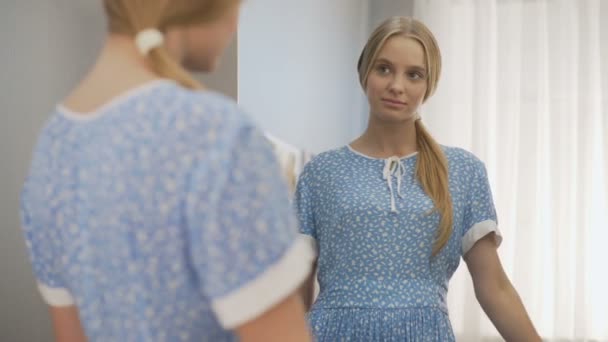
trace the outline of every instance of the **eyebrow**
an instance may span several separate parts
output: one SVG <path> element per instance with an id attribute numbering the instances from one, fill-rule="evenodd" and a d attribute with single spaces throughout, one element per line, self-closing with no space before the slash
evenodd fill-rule
<path id="1" fill-rule="evenodd" d="M 408 67 L 408 69 L 412 69 L 416 71 L 420 71 L 426 73 L 426 68 L 422 66 L 419 66 L 416 65 Z M 393 63 L 392 62 L 385 58 L 378 58 L 375 63 L 375 64 L 382 63 L 393 65 Z"/>
<path id="2" fill-rule="evenodd" d="M 419 71 L 423 73 L 426 73 L 426 68 L 419 66 L 413 66 L 409 68 L 412 69 L 416 71 Z"/>
<path id="3" fill-rule="evenodd" d="M 384 58 L 378 58 L 376 61 L 376 63 L 384 63 L 391 64 L 393 63 L 388 60 Z"/>

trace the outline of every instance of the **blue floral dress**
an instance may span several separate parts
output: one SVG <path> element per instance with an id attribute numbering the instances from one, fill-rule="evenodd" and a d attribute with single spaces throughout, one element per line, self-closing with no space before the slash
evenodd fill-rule
<path id="1" fill-rule="evenodd" d="M 448 283 L 459 264 L 461 256 L 471 248 L 476 241 L 494 231 L 497 244 L 501 239 L 489 184 L 483 163 L 470 153 L 458 148 L 443 147 L 449 163 L 449 188 L 452 196 L 454 219 L 453 232 L 447 245 L 436 257 L 432 257 L 432 249 L 440 217 L 438 213 L 432 212 L 433 204 L 415 177 L 416 153 L 402 158 L 376 159 L 361 154 L 347 146 L 319 155 L 308 164 L 300 177 L 295 200 L 300 222 L 301 233 L 308 237 L 318 254 L 318 277 L 320 293 L 308 316 L 314 334 L 318 342 L 353 341 L 453 341 L 454 337 L 448 315 L 447 302 Z"/>
<path id="2" fill-rule="evenodd" d="M 138 87 L 92 113 L 76 114 L 63 107 L 57 108 L 42 131 L 22 195 L 22 222 L 35 273 L 42 296 L 50 306 L 77 306 L 86 335 L 92 341 L 233 341 L 237 339 L 232 329 L 256 317 L 296 290 L 307 275 L 313 255 L 308 244 L 299 239 L 296 220 L 270 144 L 232 101 L 219 94 L 187 90 L 170 81 L 162 80 Z"/>

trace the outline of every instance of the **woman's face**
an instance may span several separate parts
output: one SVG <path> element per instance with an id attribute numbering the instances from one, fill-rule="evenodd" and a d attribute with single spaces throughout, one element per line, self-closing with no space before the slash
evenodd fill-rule
<path id="1" fill-rule="evenodd" d="M 393 122 L 415 121 L 419 107 L 423 102 L 427 87 L 428 72 L 426 68 L 424 48 L 417 40 L 398 35 L 390 38 L 385 42 L 373 64 L 366 83 L 366 93 L 370 107 L 371 115 L 380 121 Z"/>

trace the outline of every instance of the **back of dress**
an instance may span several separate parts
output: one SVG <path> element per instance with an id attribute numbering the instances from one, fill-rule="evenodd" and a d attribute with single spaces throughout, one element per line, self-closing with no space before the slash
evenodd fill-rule
<path id="1" fill-rule="evenodd" d="M 216 94 L 189 91 L 169 81 L 157 81 L 137 88 L 86 116 L 59 107 L 42 132 L 22 195 L 22 220 L 36 275 L 43 298 L 52 306 L 77 305 L 85 331 L 91 340 L 133 341 L 229 341 L 236 338 L 229 330 L 253 317 L 293 291 L 305 276 L 310 255 L 305 245 L 296 241 L 296 226 L 290 210 L 287 191 L 281 179 L 270 147 L 264 138 L 228 99 Z M 278 282 L 282 285 L 267 293 L 259 290 Z M 251 303 L 246 311 L 234 304 Z M 278 272 L 268 272 L 268 268 L 278 266 Z"/>

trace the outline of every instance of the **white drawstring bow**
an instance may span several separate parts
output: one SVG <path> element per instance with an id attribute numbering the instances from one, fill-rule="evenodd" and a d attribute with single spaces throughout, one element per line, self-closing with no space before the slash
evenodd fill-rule
<path id="1" fill-rule="evenodd" d="M 383 172 L 383 177 L 387 182 L 391 197 L 391 211 L 397 214 L 397 211 L 394 193 L 392 179 L 393 174 L 396 174 L 397 180 L 397 192 L 399 197 L 403 198 L 401 191 L 401 187 L 402 179 L 405 173 L 405 169 L 402 163 L 400 158 L 394 156 L 385 160 L 385 166 Z"/>

